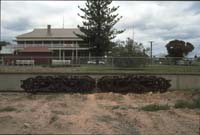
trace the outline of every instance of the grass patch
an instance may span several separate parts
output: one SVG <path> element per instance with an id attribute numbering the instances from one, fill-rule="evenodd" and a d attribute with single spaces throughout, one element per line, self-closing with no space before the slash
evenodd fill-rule
<path id="1" fill-rule="evenodd" d="M 196 99 L 191 100 L 193 101 L 178 100 L 176 102 L 174 106 L 174 108 L 186 108 L 193 109 L 197 108 L 200 109 L 200 97 Z"/>
<path id="2" fill-rule="evenodd" d="M 106 115 L 101 115 L 103 116 L 98 116 L 96 117 L 97 121 L 101 122 L 110 123 L 114 121 L 116 121 L 116 119 L 111 117 L 112 116 Z"/>
<path id="3" fill-rule="evenodd" d="M 112 107 L 112 110 L 117 110 L 118 109 L 122 110 L 135 109 L 135 108 L 129 105 L 116 105 Z"/>
<path id="4" fill-rule="evenodd" d="M 17 109 L 13 107 L 9 106 L 2 108 L 0 108 L 0 112 L 8 112 L 17 111 Z"/>
<path id="5" fill-rule="evenodd" d="M 146 111 L 153 111 L 166 110 L 170 109 L 169 105 L 159 105 L 153 104 L 155 105 L 148 105 L 141 108 L 141 110 Z"/>
<path id="6" fill-rule="evenodd" d="M 58 121 L 58 117 L 59 116 L 56 115 L 52 116 L 49 122 L 49 124 L 51 124 L 55 122 L 57 119 Z"/>
<path id="7" fill-rule="evenodd" d="M 95 95 L 95 98 L 98 100 L 106 100 L 118 102 L 122 102 L 124 99 L 123 95 L 122 94 L 110 93 L 99 93 Z"/>

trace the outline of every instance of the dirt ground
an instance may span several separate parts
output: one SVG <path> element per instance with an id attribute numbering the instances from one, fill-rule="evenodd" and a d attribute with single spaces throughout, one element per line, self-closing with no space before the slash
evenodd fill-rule
<path id="1" fill-rule="evenodd" d="M 199 135 L 199 123 L 200 109 L 174 109 L 173 106 L 176 100 L 180 99 L 184 99 L 188 100 L 198 95 L 187 91 L 172 91 L 174 92 L 158 93 L 154 94 L 150 93 L 144 94 L 125 94 L 125 95 L 113 93 L 78 94 L 62 94 L 64 93 L 55 94 L 51 93 L 47 94 L 42 93 L 34 95 L 25 93 L 0 93 L 0 134 L 6 134 L 16 133 L 19 134 L 58 134 L 62 133 L 69 134 L 120 134 L 143 135 Z M 163 110 L 151 112 L 144 111 L 140 109 L 141 107 L 150 104 L 167 104 L 172 107 L 168 110 Z"/>

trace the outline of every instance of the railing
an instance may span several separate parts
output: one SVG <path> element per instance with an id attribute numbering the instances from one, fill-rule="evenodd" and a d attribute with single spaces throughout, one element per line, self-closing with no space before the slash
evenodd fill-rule
<path id="1" fill-rule="evenodd" d="M 83 46 L 84 47 L 88 45 L 89 44 L 19 44 L 15 46 L 12 47 L 16 49 L 18 48 L 33 47 L 41 47 L 56 48 L 77 48 Z"/>

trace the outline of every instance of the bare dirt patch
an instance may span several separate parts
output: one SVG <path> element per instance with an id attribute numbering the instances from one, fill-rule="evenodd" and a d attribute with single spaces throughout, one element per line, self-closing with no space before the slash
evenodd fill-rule
<path id="1" fill-rule="evenodd" d="M 175 109 L 173 106 L 177 100 L 190 100 L 200 95 L 189 91 L 175 91 L 159 94 L 161 93 L 133 94 L 130 93 L 125 95 L 113 93 L 78 94 L 65 94 L 61 93 L 57 94 L 38 94 L 34 95 L 25 93 L 0 93 L 0 133 L 3 134 L 15 133 L 20 134 L 57 134 L 61 133 L 74 134 L 120 134 L 143 135 L 199 135 L 199 123 L 200 109 Z M 141 110 L 140 108 L 146 105 L 150 105 L 151 104 L 168 104 L 171 109 L 151 112 Z"/>

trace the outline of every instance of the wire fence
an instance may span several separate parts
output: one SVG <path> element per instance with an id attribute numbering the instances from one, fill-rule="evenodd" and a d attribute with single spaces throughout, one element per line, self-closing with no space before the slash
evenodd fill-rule
<path id="1" fill-rule="evenodd" d="M 123 71 L 146 71 L 163 72 L 161 71 L 168 72 L 200 72 L 200 59 L 196 58 L 185 58 L 171 57 L 159 58 L 155 57 L 151 58 L 147 57 L 62 57 L 32 56 L 3 56 L 0 58 L 0 62 L 1 68 L 6 66 L 7 67 L 41 67 L 47 68 L 56 67 L 71 68 L 69 67 L 75 68 L 79 71 Z"/>

